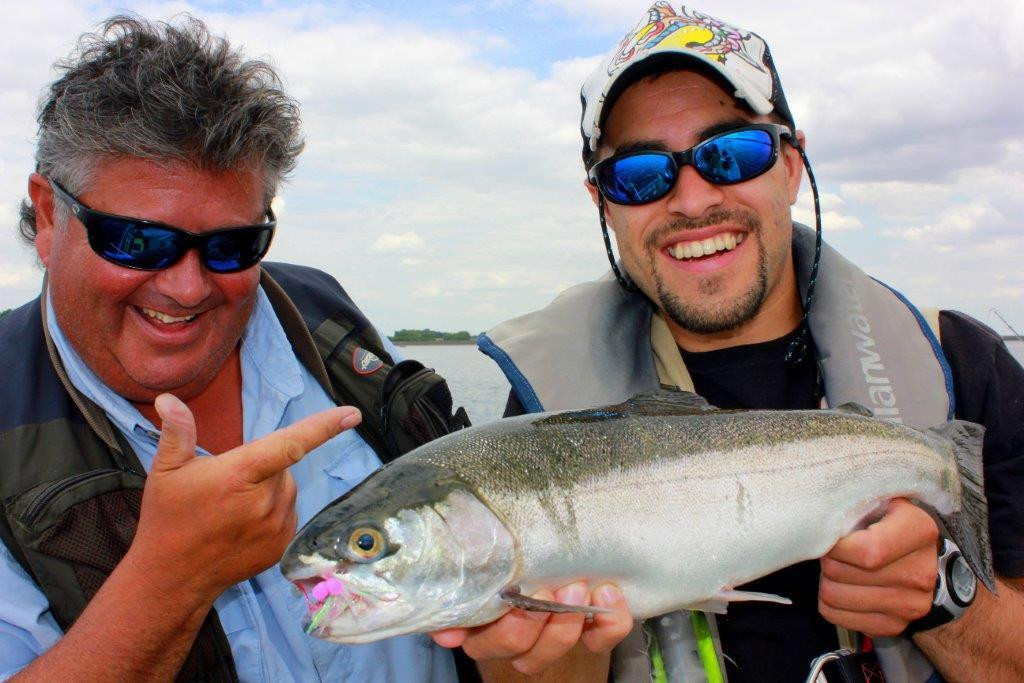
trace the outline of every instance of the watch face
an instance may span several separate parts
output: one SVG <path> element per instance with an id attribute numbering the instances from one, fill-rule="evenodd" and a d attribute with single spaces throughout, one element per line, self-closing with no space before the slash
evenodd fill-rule
<path id="1" fill-rule="evenodd" d="M 957 604 L 964 606 L 971 604 L 975 596 L 977 585 L 976 577 L 961 554 L 957 553 L 951 560 L 948 566 L 948 574 L 950 595 Z"/>

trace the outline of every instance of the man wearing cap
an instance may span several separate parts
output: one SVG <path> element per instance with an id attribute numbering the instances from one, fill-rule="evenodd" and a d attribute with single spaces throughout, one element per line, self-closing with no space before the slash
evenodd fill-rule
<path id="1" fill-rule="evenodd" d="M 723 670 L 732 681 L 804 680 L 821 654 L 831 667 L 870 672 L 881 667 L 889 681 L 932 681 L 936 670 L 950 680 L 1020 680 L 1024 675 L 1024 644 L 1018 625 L 1024 621 L 1024 372 L 995 333 L 961 313 L 941 311 L 929 321 L 897 292 L 872 279 L 820 240 L 820 216 L 816 231 L 792 222 L 790 213 L 806 167 L 815 194 L 802 131 L 797 130 L 767 46 L 760 37 L 699 12 L 658 1 L 598 67 L 583 87 L 583 158 L 613 271 L 603 279 L 569 288 L 546 308 L 501 324 L 478 340 L 482 350 L 498 362 L 512 385 L 507 414 L 616 404 L 636 393 L 670 386 L 695 391 L 722 408 L 812 409 L 855 401 L 882 417 L 923 429 L 955 417 L 983 424 L 985 484 L 999 597 L 977 584 L 928 513 L 902 499 L 893 500 L 881 520 L 840 540 L 825 557 L 796 564 L 738 589 L 788 596 L 791 606 L 760 602 L 733 603 L 722 617 L 684 619 L 675 614 L 647 621 L 647 638 L 637 629 L 614 651 L 614 680 L 647 680 L 654 674 L 717 680 Z M 529 654 L 533 632 L 524 628 L 517 645 Z M 621 260 L 615 261 L 607 228 L 611 229 Z M 504 653 L 479 651 L 480 659 Z M 840 657 L 841 646 L 857 653 Z"/>

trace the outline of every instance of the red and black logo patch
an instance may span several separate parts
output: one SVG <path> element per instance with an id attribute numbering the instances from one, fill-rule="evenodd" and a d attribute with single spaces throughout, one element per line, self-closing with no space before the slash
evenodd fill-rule
<path id="1" fill-rule="evenodd" d="M 361 375 L 370 375 L 382 368 L 384 364 L 382 360 L 373 353 L 360 347 L 354 349 L 352 357 L 352 366 L 354 371 Z"/>

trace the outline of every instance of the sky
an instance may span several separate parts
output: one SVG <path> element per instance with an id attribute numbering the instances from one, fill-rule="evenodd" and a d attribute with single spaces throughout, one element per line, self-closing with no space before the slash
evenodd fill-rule
<path id="1" fill-rule="evenodd" d="M 17 209 L 33 166 L 37 98 L 54 76 L 51 63 L 71 53 L 78 35 L 126 8 L 154 20 L 189 11 L 250 56 L 271 62 L 302 109 L 306 149 L 275 202 L 279 229 L 268 259 L 313 265 L 334 275 L 382 332 L 421 327 L 478 332 L 545 304 L 568 285 L 601 276 L 608 268 L 594 207 L 583 186 L 579 130 L 579 86 L 604 54 L 645 15 L 649 0 L 499 0 L 476 2 L 256 2 L 222 1 L 117 3 L 46 0 L 46 13 L 27 2 L 5 8 L 5 37 L 0 49 L 0 310 L 22 304 L 37 295 L 42 273 L 17 235 Z M 703 0 L 692 6 L 767 39 L 823 195 L 825 239 L 869 273 L 900 290 L 920 306 L 961 309 L 1007 334 L 993 308 L 1020 330 L 1024 325 L 1024 93 L 1024 3 L 1013 0 L 804 1 Z M 807 183 L 793 217 L 814 223 Z"/>

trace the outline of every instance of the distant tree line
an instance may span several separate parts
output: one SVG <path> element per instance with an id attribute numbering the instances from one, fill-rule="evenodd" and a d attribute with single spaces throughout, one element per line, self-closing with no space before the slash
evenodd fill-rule
<path id="1" fill-rule="evenodd" d="M 449 332 L 444 332 L 435 330 L 427 329 L 414 330 L 410 329 L 397 330 L 390 338 L 393 342 L 471 342 L 475 337 L 467 331 Z"/>

